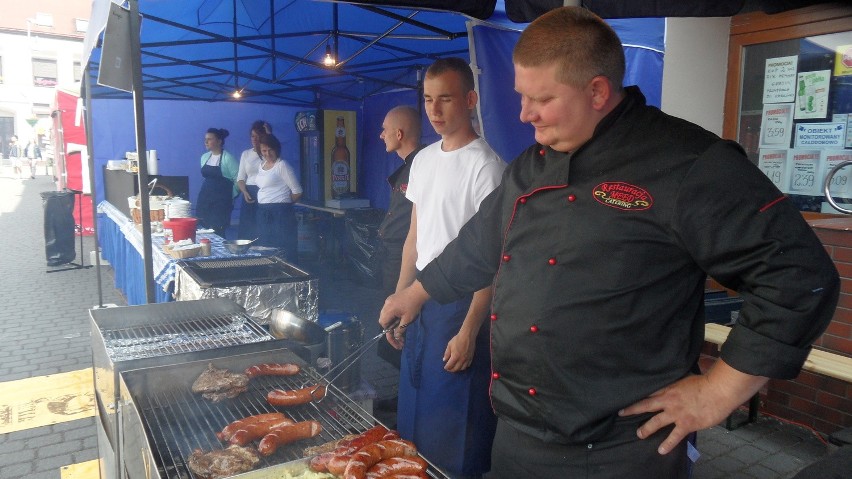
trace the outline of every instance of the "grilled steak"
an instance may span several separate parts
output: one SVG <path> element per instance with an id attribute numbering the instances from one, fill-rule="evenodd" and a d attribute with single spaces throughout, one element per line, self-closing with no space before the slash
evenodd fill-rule
<path id="1" fill-rule="evenodd" d="M 208 364 L 208 369 L 203 372 L 195 381 L 192 386 L 192 391 L 196 393 L 202 393 L 202 397 L 210 400 L 214 402 L 218 402 L 227 398 L 232 398 L 247 390 L 247 385 L 249 381 L 249 377 L 242 373 L 234 373 L 226 369 L 215 369 L 212 364 Z"/>
<path id="2" fill-rule="evenodd" d="M 251 470 L 261 461 L 259 455 L 254 448 L 232 445 L 223 450 L 214 450 L 206 453 L 198 449 L 194 450 L 189 457 L 187 463 L 191 471 L 196 475 L 205 479 L 217 479 L 231 476 Z"/>

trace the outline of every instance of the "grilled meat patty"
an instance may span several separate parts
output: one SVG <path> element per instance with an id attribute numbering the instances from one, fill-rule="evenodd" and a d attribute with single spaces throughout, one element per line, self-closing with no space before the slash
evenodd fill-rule
<path id="1" fill-rule="evenodd" d="M 188 466 L 194 474 L 205 479 L 217 479 L 231 476 L 251 470 L 261 461 L 259 455 L 255 448 L 232 445 L 223 450 L 214 450 L 206 453 L 199 449 L 193 451 L 187 461 Z"/>
<path id="2" fill-rule="evenodd" d="M 218 402 L 227 398 L 232 398 L 247 390 L 247 385 L 250 379 L 245 374 L 232 372 L 226 369 L 216 369 L 212 364 L 208 364 L 208 368 L 196 379 L 191 388 L 194 393 L 202 393 L 202 397 L 210 400 L 214 402 Z"/>

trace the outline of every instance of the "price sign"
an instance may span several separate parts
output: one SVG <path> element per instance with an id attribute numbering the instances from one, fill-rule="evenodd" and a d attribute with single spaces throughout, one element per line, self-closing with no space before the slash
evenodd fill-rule
<path id="1" fill-rule="evenodd" d="M 761 149 L 759 152 L 758 167 L 782 193 L 789 193 L 788 168 L 788 149 Z"/>
<path id="2" fill-rule="evenodd" d="M 761 138 L 760 142 L 761 146 L 766 147 L 785 148 L 790 146 L 791 132 L 791 127 L 793 119 L 793 103 L 787 103 L 785 104 L 765 104 L 763 108 L 761 127 Z"/>
<path id="3" fill-rule="evenodd" d="M 794 194 L 816 196 L 821 196 L 818 177 L 822 170 L 820 166 L 821 154 L 820 150 L 807 150 L 795 149 L 790 151 L 789 155 L 790 161 L 790 193 Z"/>
<path id="4" fill-rule="evenodd" d="M 829 187 L 829 192 L 833 198 L 852 198 L 852 164 L 839 170 L 832 177 Z M 819 186 L 822 193 L 823 184 L 828 174 L 840 163 L 852 161 L 852 151 L 844 150 L 821 150 L 822 156 L 821 160 L 823 167 L 822 180 Z"/>

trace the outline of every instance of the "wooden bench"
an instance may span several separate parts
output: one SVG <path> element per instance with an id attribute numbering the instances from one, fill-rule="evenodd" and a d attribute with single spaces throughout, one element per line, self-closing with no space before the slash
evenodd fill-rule
<path id="1" fill-rule="evenodd" d="M 820 374 L 852 383 L 852 358 L 823 350 L 812 349 L 803 366 L 803 370 Z M 726 340 L 732 327 L 707 322 L 705 326 L 705 341 L 721 346 Z M 731 430 L 745 423 L 753 422 L 756 418 L 759 405 L 759 393 L 749 400 L 748 420 L 734 426 L 730 415 L 726 421 L 726 429 Z"/>

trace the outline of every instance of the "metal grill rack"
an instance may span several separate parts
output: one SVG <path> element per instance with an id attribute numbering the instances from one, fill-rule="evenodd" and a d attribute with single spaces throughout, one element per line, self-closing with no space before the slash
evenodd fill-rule
<path id="1" fill-rule="evenodd" d="M 188 353 L 202 350 L 271 340 L 269 333 L 243 313 L 217 314 L 206 317 L 183 322 L 142 325 L 118 329 L 105 329 L 101 331 L 104 339 L 104 344 L 108 355 L 117 361 L 137 359 L 182 353 Z"/>
<path id="2" fill-rule="evenodd" d="M 279 350 L 216 359 L 211 361 L 215 367 L 238 371 L 273 357 L 280 361 L 295 362 L 303 365 L 303 371 L 299 376 L 287 377 L 262 376 L 251 379 L 248 390 L 234 399 L 213 403 L 190 391 L 190 385 L 209 363 L 204 361 L 122 372 L 122 402 L 131 406 L 124 408 L 122 415 L 125 425 L 122 444 L 136 451 L 135 456 L 123 452 L 129 477 L 168 478 L 196 478 L 187 465 L 188 456 L 196 449 L 207 451 L 228 447 L 216 438 L 216 432 L 234 420 L 257 414 L 280 411 L 295 421 L 315 420 L 322 424 L 323 429 L 319 436 L 282 447 L 273 455 L 263 458 L 250 477 L 273 477 L 284 469 L 294 473 L 307 469 L 308 459 L 302 457 L 305 448 L 341 438 L 345 435 L 362 432 L 379 422 L 334 386 L 330 386 L 323 401 L 293 407 L 277 408 L 266 403 L 266 394 L 273 389 L 299 389 L 306 383 L 318 381 L 320 376 L 289 351 Z M 447 477 L 431 466 L 427 474 L 436 479 Z M 157 474 L 144 476 L 145 465 Z M 141 462 L 138 452 L 143 451 Z"/>

